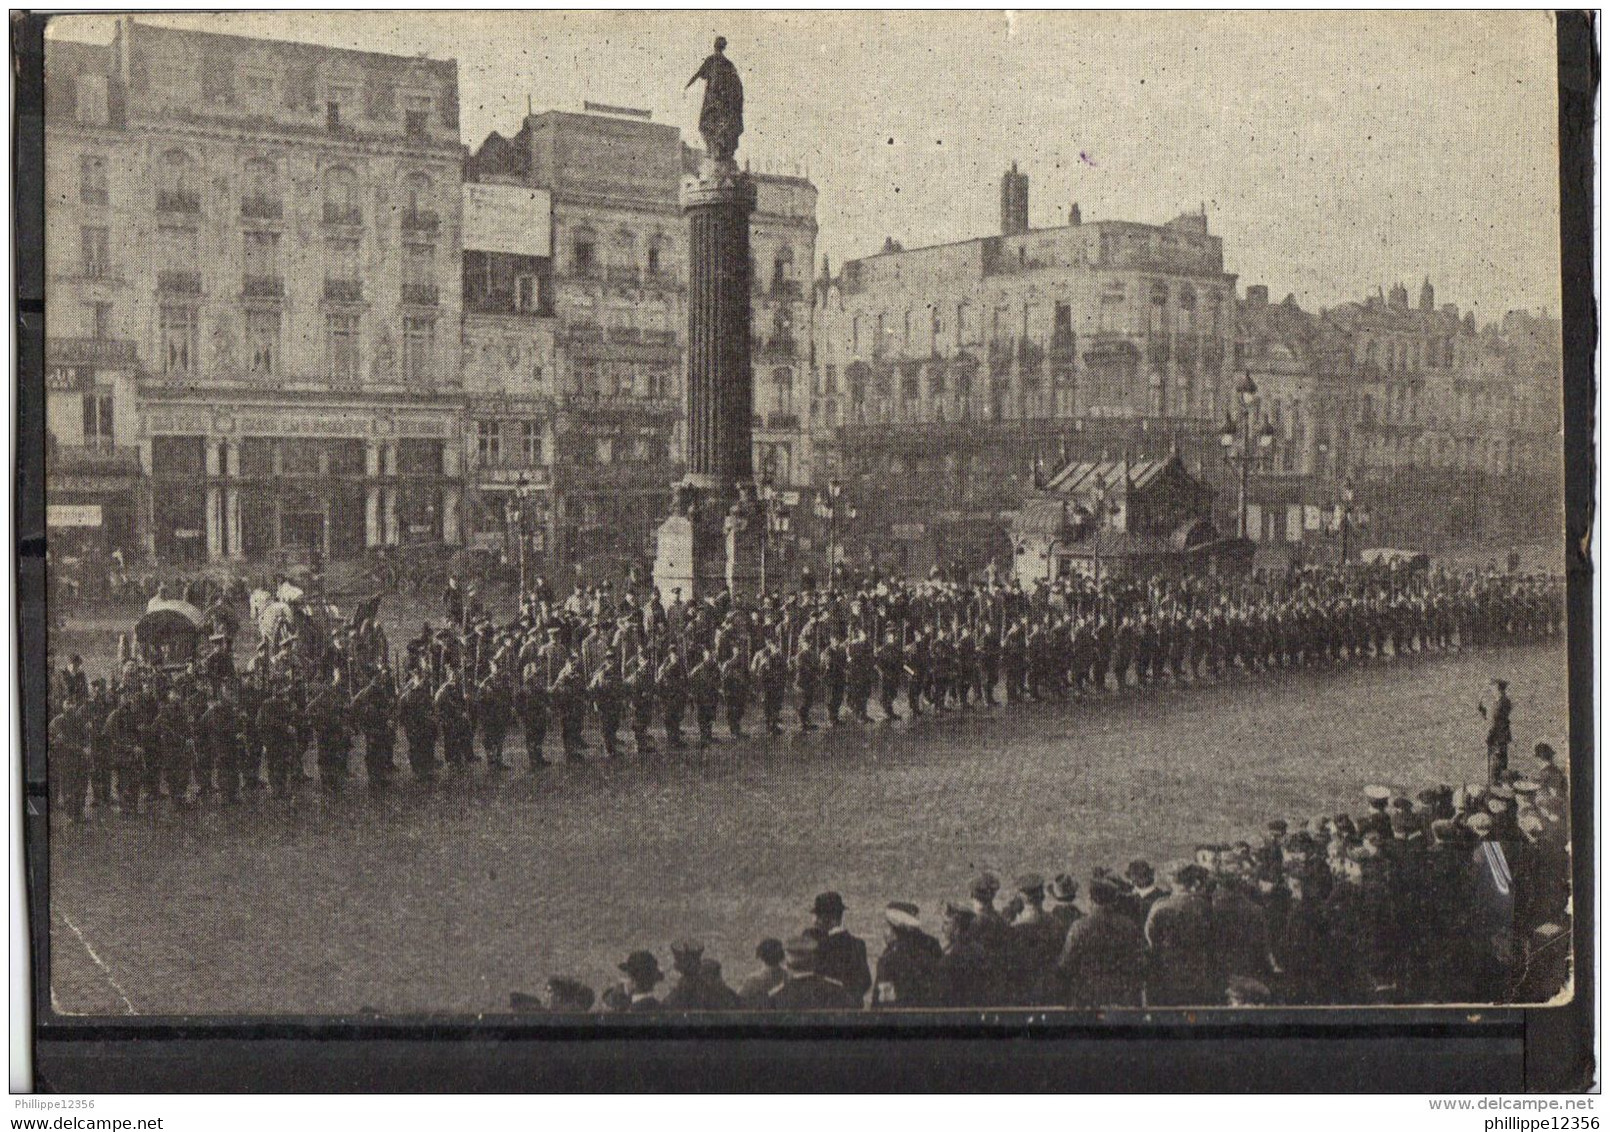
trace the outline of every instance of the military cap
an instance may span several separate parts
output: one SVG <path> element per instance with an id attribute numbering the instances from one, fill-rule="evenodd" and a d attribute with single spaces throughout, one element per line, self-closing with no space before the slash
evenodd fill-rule
<path id="1" fill-rule="evenodd" d="M 959 906 L 947 901 L 944 906 L 943 912 L 945 919 L 957 921 L 963 925 L 969 924 L 976 917 L 971 909 Z"/>
<path id="2" fill-rule="evenodd" d="M 674 959 L 696 959 L 702 956 L 704 949 L 702 943 L 689 939 L 683 939 L 675 942 L 671 945 L 672 954 Z"/>
<path id="3" fill-rule="evenodd" d="M 1532 795 L 1538 793 L 1541 789 L 1540 784 L 1532 780 L 1522 778 L 1515 781 L 1513 785 L 1514 792 L 1518 795 Z"/>
<path id="4" fill-rule="evenodd" d="M 1416 801 L 1424 806 L 1428 806 L 1435 805 L 1439 799 L 1439 792 L 1437 788 L 1427 788 L 1418 792 L 1416 796 Z"/>
<path id="5" fill-rule="evenodd" d="M 1492 831 L 1493 825 L 1492 817 L 1485 813 L 1477 813 L 1470 816 L 1466 822 L 1466 827 L 1479 837 L 1484 837 Z"/>
<path id="6" fill-rule="evenodd" d="M 1379 785 L 1365 786 L 1364 794 L 1372 806 L 1380 807 L 1386 805 L 1392 796 L 1389 788 Z"/>
<path id="7" fill-rule="evenodd" d="M 885 908 L 885 919 L 892 927 L 907 929 L 919 929 L 921 925 L 918 905 L 906 902 L 890 902 Z"/>
<path id="8" fill-rule="evenodd" d="M 1283 819 L 1277 819 L 1269 820 L 1266 827 L 1269 832 L 1277 836 L 1284 836 L 1287 832 L 1289 827 L 1287 822 Z"/>
<path id="9" fill-rule="evenodd" d="M 1543 762 L 1552 762 L 1556 757 L 1556 753 L 1553 747 L 1549 744 L 1545 742 L 1538 742 L 1534 748 L 1534 757 Z"/>
<path id="10" fill-rule="evenodd" d="M 1151 865 L 1145 860 L 1138 859 L 1130 862 L 1125 871 L 1125 876 L 1130 882 L 1138 887 L 1146 887 L 1155 882 L 1155 873 Z"/>
<path id="11" fill-rule="evenodd" d="M 1393 799 L 1391 804 L 1393 809 L 1400 812 L 1407 812 L 1412 810 L 1414 804 L 1412 800 L 1405 796 L 1398 796 Z"/>
<path id="12" fill-rule="evenodd" d="M 1487 788 L 1484 784 L 1478 783 L 1470 783 L 1465 786 L 1466 795 L 1468 799 L 1473 799 L 1484 798 L 1487 793 Z"/>
<path id="13" fill-rule="evenodd" d="M 625 973 L 636 982 L 653 986 L 664 979 L 655 956 L 646 950 L 638 950 L 632 952 L 623 963 L 618 965 L 618 969 Z"/>
<path id="14" fill-rule="evenodd" d="M 1041 874 L 1029 873 L 1018 877 L 1015 882 L 1016 890 L 1025 895 L 1043 894 L 1045 887 L 1045 883 Z"/>
<path id="15" fill-rule="evenodd" d="M 774 938 L 768 937 L 760 942 L 755 951 L 756 957 L 768 965 L 774 966 L 784 961 L 785 952 L 782 942 Z"/>
<path id="16" fill-rule="evenodd" d="M 1494 796 L 1489 798 L 1486 803 L 1487 809 L 1491 814 L 1500 815 L 1506 812 L 1509 807 L 1509 801 L 1503 798 Z"/>
<path id="17" fill-rule="evenodd" d="M 1453 840 L 1457 835 L 1457 826 L 1455 822 L 1449 819 L 1437 819 L 1431 823 L 1431 833 L 1434 840 L 1440 843 L 1445 843 Z"/>
<path id="18" fill-rule="evenodd" d="M 1529 810 L 1517 816 L 1517 824 L 1520 830 L 1535 837 L 1543 832 L 1544 826 L 1543 818 L 1534 810 Z"/>
<path id="19" fill-rule="evenodd" d="M 992 900 L 999 891 L 999 881 L 992 873 L 985 872 L 971 882 L 969 891 L 971 898 L 986 902 Z"/>
<path id="20" fill-rule="evenodd" d="M 828 891 L 817 895 L 813 901 L 812 914 L 816 916 L 842 916 L 845 910 L 845 905 L 841 895 L 835 891 Z"/>
<path id="21" fill-rule="evenodd" d="M 1054 901 L 1061 903 L 1071 903 L 1077 897 L 1078 889 L 1078 882 L 1068 874 L 1064 873 L 1054 877 L 1049 887 L 1049 893 Z"/>
<path id="22" fill-rule="evenodd" d="M 1420 823 L 1417 816 L 1405 810 L 1400 809 L 1393 812 L 1391 816 L 1391 826 L 1394 834 L 1408 834 L 1421 829 Z"/>
<path id="23" fill-rule="evenodd" d="M 1491 797 L 1508 800 L 1514 798 L 1515 792 L 1513 788 L 1509 785 L 1500 783 L 1491 787 L 1488 792 Z"/>

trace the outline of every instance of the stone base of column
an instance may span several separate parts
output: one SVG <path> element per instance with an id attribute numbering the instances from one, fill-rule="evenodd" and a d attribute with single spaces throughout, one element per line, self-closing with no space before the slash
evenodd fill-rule
<path id="1" fill-rule="evenodd" d="M 666 603 L 672 601 L 674 589 L 680 589 L 683 601 L 701 600 L 730 589 L 737 595 L 758 592 L 764 524 L 763 514 L 753 514 L 743 521 L 733 514 L 733 502 L 721 493 L 705 491 L 699 483 L 686 481 L 677 487 L 673 512 L 658 528 L 653 583 Z M 740 503 L 739 513 L 755 510 Z"/>

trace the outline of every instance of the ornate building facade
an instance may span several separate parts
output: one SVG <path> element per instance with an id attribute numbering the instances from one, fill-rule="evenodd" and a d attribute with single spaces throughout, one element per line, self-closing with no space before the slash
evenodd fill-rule
<path id="1" fill-rule="evenodd" d="M 459 539 L 460 157 L 456 64 L 153 27 L 124 19 L 107 49 L 53 44 L 47 51 L 47 175 L 56 192 L 47 211 L 48 362 L 93 355 L 116 364 L 108 448 L 136 450 L 140 476 L 132 527 L 146 550 L 180 562 L 269 555 L 343 556 L 374 547 Z M 46 422 L 60 447 L 81 437 L 59 411 Z"/>
<path id="2" fill-rule="evenodd" d="M 1076 204 L 1068 226 L 1035 229 L 1028 226 L 1028 178 L 1014 167 L 1003 179 L 1001 235 L 909 251 L 891 239 L 878 255 L 851 261 L 816 287 L 811 436 L 818 486 L 836 477 L 864 490 L 861 546 L 869 557 L 908 571 L 955 559 L 976 566 L 1008 554 L 1004 516 L 1027 487 L 1037 450 L 1076 459 L 1167 454 L 1172 447 L 1190 451 L 1197 462 L 1221 406 L 1229 370 L 1236 278 L 1224 271 L 1222 246 L 1201 214 L 1189 213 L 1160 226 L 1117 221 L 1083 223 Z"/>
<path id="3" fill-rule="evenodd" d="M 1335 506 L 1347 488 L 1372 512 L 1368 540 L 1433 549 L 1458 543 L 1530 541 L 1546 537 L 1562 497 L 1559 442 L 1560 365 L 1558 321 L 1516 313 L 1485 329 L 1455 304 L 1436 305 L 1434 287 L 1426 280 L 1413 306 L 1403 285 L 1316 313 L 1301 309 L 1292 297 L 1271 305 L 1266 287 L 1250 285 L 1236 309 L 1235 366 L 1258 387 L 1255 412 L 1276 431 L 1270 468 L 1258 477 L 1249 532 L 1254 538 L 1292 544 L 1333 538 Z"/>

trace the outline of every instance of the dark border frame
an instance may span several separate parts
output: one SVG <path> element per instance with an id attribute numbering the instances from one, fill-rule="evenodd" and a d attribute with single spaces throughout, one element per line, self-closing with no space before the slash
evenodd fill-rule
<path id="1" fill-rule="evenodd" d="M 1595 931 L 1594 714 L 1591 535 L 1595 501 L 1594 360 L 1599 325 L 1594 301 L 1592 133 L 1600 67 L 1595 13 L 1580 11 L 1557 15 L 1564 357 L 1565 485 L 1576 970 L 1575 998 L 1562 1007 L 1479 1012 L 1454 1009 L 1158 1012 L 1115 1016 L 992 1013 L 820 1018 L 650 1021 L 626 1015 L 579 1020 L 416 1018 L 78 1020 L 55 1015 L 37 989 L 48 985 L 48 806 L 44 762 L 46 673 L 37 665 L 19 664 L 28 901 L 31 915 L 35 1081 L 41 1091 L 151 1092 L 344 1091 L 948 1091 L 1579 1091 L 1597 1084 L 1593 1050 L 1598 947 Z M 44 163 L 43 14 L 12 12 L 11 39 L 15 78 L 13 171 L 17 357 L 16 571 L 19 657 L 43 656 L 47 620 L 44 569 Z"/>

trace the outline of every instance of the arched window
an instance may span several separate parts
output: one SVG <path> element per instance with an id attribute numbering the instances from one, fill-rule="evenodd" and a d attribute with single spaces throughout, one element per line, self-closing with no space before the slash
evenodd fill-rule
<path id="1" fill-rule="evenodd" d="M 782 292 L 792 277 L 793 271 L 793 254 L 790 247 L 785 245 L 776 252 L 773 262 L 773 266 L 771 288 L 774 293 Z"/>
<path id="2" fill-rule="evenodd" d="M 417 231 L 435 229 L 438 223 L 438 215 L 435 209 L 434 185 L 429 176 L 420 172 L 407 174 L 403 182 L 404 212 L 402 222 L 404 228 Z"/>
<path id="3" fill-rule="evenodd" d="M 571 241 L 571 265 L 573 274 L 584 277 L 594 274 L 597 267 L 597 238 L 595 232 L 589 226 L 583 225 L 573 230 Z"/>
<path id="4" fill-rule="evenodd" d="M 271 160 L 264 158 L 254 158 L 247 161 L 244 170 L 244 180 L 242 196 L 242 216 L 276 219 L 281 215 L 281 197 L 276 166 Z"/>
<path id="5" fill-rule="evenodd" d="M 666 265 L 664 259 L 665 238 L 662 234 L 656 233 L 649 239 L 646 250 L 646 272 L 651 277 L 656 277 L 666 272 Z"/>
<path id="6" fill-rule="evenodd" d="M 778 367 L 771 372 L 776 392 L 776 403 L 778 412 L 786 414 L 793 412 L 792 398 L 793 394 L 793 370 L 788 367 Z"/>
<path id="7" fill-rule="evenodd" d="M 1178 316 L 1178 329 L 1181 334 L 1189 336 L 1194 336 L 1196 332 L 1197 320 L 1197 304 L 1195 291 L 1188 286 L 1182 288 L 1177 296 Z"/>
<path id="8" fill-rule="evenodd" d="M 613 237 L 611 252 L 610 268 L 625 273 L 635 273 L 637 266 L 634 235 L 629 230 L 621 229 Z"/>
<path id="9" fill-rule="evenodd" d="M 158 178 L 158 209 L 165 212 L 198 213 L 200 209 L 200 194 L 199 177 L 196 160 L 183 150 L 174 149 L 166 152 L 159 161 Z"/>
<path id="10" fill-rule="evenodd" d="M 1166 284 L 1159 283 L 1152 285 L 1148 312 L 1148 333 L 1152 335 L 1161 335 L 1167 331 L 1166 308 L 1168 300 L 1168 290 Z"/>
<path id="11" fill-rule="evenodd" d="M 344 166 L 334 166 L 325 171 L 323 181 L 323 210 L 325 223 L 348 224 L 362 223 L 362 215 L 359 189 L 356 175 L 351 169 Z"/>

